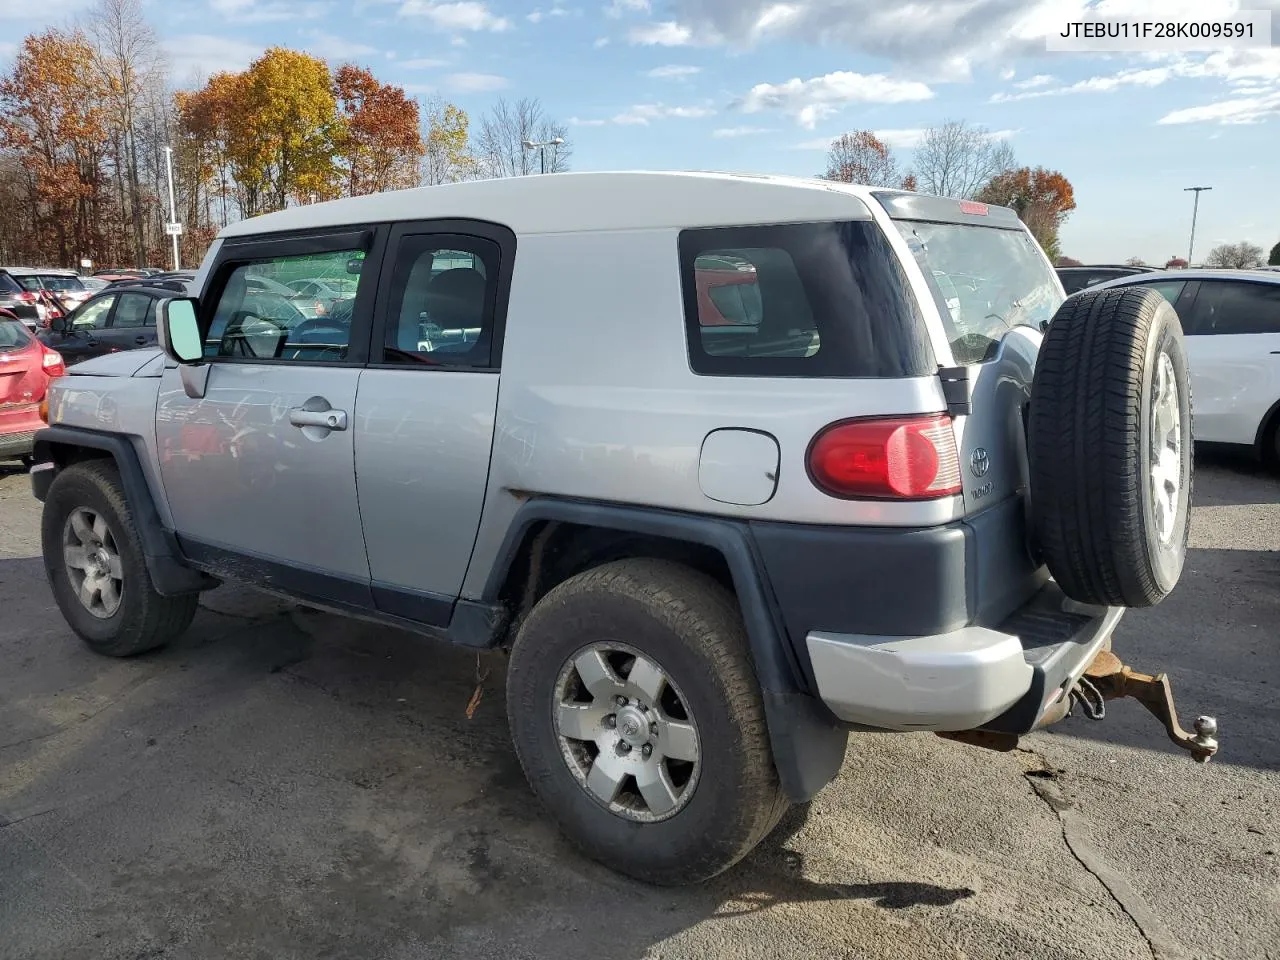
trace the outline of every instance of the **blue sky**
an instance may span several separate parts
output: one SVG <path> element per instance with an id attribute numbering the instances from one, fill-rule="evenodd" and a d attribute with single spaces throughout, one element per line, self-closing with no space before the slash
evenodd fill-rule
<path id="1" fill-rule="evenodd" d="M 848 130 L 873 129 L 894 146 L 904 167 L 923 127 L 959 118 L 1006 136 L 1021 163 L 1059 169 L 1074 183 L 1078 206 L 1063 231 L 1063 252 L 1090 262 L 1121 261 L 1135 255 L 1153 262 L 1186 253 L 1192 206 L 1186 186 L 1205 185 L 1197 231 L 1197 258 L 1217 243 L 1249 240 L 1268 249 L 1280 239 L 1280 48 L 1187 53 L 1101 54 L 1045 52 L 1047 31 L 1090 10 L 1140 20 L 1216 17 L 1244 9 L 1273 11 L 1273 31 L 1280 40 L 1280 0 L 920 0 L 896 5 L 868 0 L 144 0 L 148 15 L 165 43 L 177 85 L 217 70 L 242 68 L 267 45 L 289 45 L 337 61 L 357 61 L 419 96 L 437 91 L 475 115 L 484 111 L 498 94 L 539 96 L 550 115 L 571 125 L 575 169 L 711 169 L 808 175 L 820 172 L 828 140 Z M 90 0 L 0 0 L 0 59 L 7 62 L 20 35 L 45 24 L 67 24 Z"/>

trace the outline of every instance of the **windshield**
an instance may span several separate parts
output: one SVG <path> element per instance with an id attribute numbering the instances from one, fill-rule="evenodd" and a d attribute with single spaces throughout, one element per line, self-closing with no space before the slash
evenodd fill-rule
<path id="1" fill-rule="evenodd" d="M 79 292 L 86 289 L 78 277 L 59 275 L 46 275 L 41 278 L 45 288 L 57 292 Z"/>
<path id="2" fill-rule="evenodd" d="M 938 303 L 957 364 L 979 363 L 989 358 L 1006 332 L 1021 325 L 1040 329 L 1052 318 L 1063 298 L 1056 276 L 1026 231 L 977 226 L 900 220 L 897 224 L 923 270 Z"/>
<path id="3" fill-rule="evenodd" d="M 31 337 L 23 323 L 10 320 L 0 319 L 0 354 L 27 347 L 31 342 Z"/>

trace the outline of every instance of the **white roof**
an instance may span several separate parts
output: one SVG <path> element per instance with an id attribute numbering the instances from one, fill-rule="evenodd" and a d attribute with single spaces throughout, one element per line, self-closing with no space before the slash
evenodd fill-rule
<path id="1" fill-rule="evenodd" d="M 226 237 L 378 222 L 467 218 L 504 224 L 518 234 L 532 234 L 871 218 L 865 203 L 869 188 L 815 179 L 690 172 L 612 172 L 608 173 L 566 173 L 474 181 L 402 190 L 295 207 L 228 225 L 218 236 Z"/>

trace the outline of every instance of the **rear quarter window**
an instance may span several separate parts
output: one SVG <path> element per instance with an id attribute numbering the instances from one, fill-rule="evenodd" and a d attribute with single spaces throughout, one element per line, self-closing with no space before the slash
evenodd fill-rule
<path id="1" fill-rule="evenodd" d="M 678 241 L 690 365 L 697 375 L 872 378 L 928 375 L 936 368 L 922 312 L 887 237 L 873 221 L 853 221 L 684 230 Z"/>

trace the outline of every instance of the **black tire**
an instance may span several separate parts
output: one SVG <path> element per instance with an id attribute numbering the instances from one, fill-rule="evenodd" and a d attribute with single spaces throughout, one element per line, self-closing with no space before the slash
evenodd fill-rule
<path id="1" fill-rule="evenodd" d="M 1183 570 L 1189 533 L 1192 462 L 1190 378 L 1182 330 L 1176 312 L 1158 292 L 1135 286 L 1082 292 L 1066 300 L 1051 323 L 1042 344 L 1034 376 L 1028 435 L 1033 522 L 1038 544 L 1057 583 L 1070 598 L 1089 604 L 1141 607 L 1156 605 L 1173 590 Z M 1171 373 L 1179 423 L 1164 440 L 1177 436 L 1177 455 L 1169 454 L 1169 477 L 1178 476 L 1176 494 L 1170 493 L 1162 537 L 1151 476 L 1154 449 L 1153 406 L 1160 367 Z"/>
<path id="2" fill-rule="evenodd" d="M 102 459 L 78 463 L 60 471 L 50 486 L 42 515 L 42 544 L 46 573 L 59 608 L 70 627 L 95 652 L 112 657 L 128 657 L 164 646 L 187 630 L 196 612 L 200 595 L 196 593 L 167 597 L 154 591 L 133 515 L 124 497 L 117 468 L 113 461 Z M 64 539 L 71 513 L 84 508 L 103 518 L 110 532 L 112 544 L 118 555 L 123 578 L 118 607 L 108 616 L 95 616 L 81 603 L 64 559 Z"/>
<path id="3" fill-rule="evenodd" d="M 1262 464 L 1274 471 L 1280 471 L 1280 410 L 1271 415 L 1269 422 L 1260 433 L 1259 442 L 1259 453 Z"/>
<path id="4" fill-rule="evenodd" d="M 544 596 L 521 626 L 510 656 L 507 697 L 509 721 L 518 758 L 534 791 L 564 832 L 584 854 L 634 879 L 661 885 L 697 883 L 725 871 L 752 850 L 776 825 L 788 805 L 773 762 L 763 706 L 738 608 L 732 596 L 711 578 L 674 563 L 649 558 L 611 562 L 571 578 Z M 579 782 L 561 751 L 554 713 L 556 682 L 567 662 L 588 644 L 618 638 L 662 666 L 687 702 L 698 731 L 700 772 L 686 804 L 659 822 L 637 822 L 614 813 Z"/>

